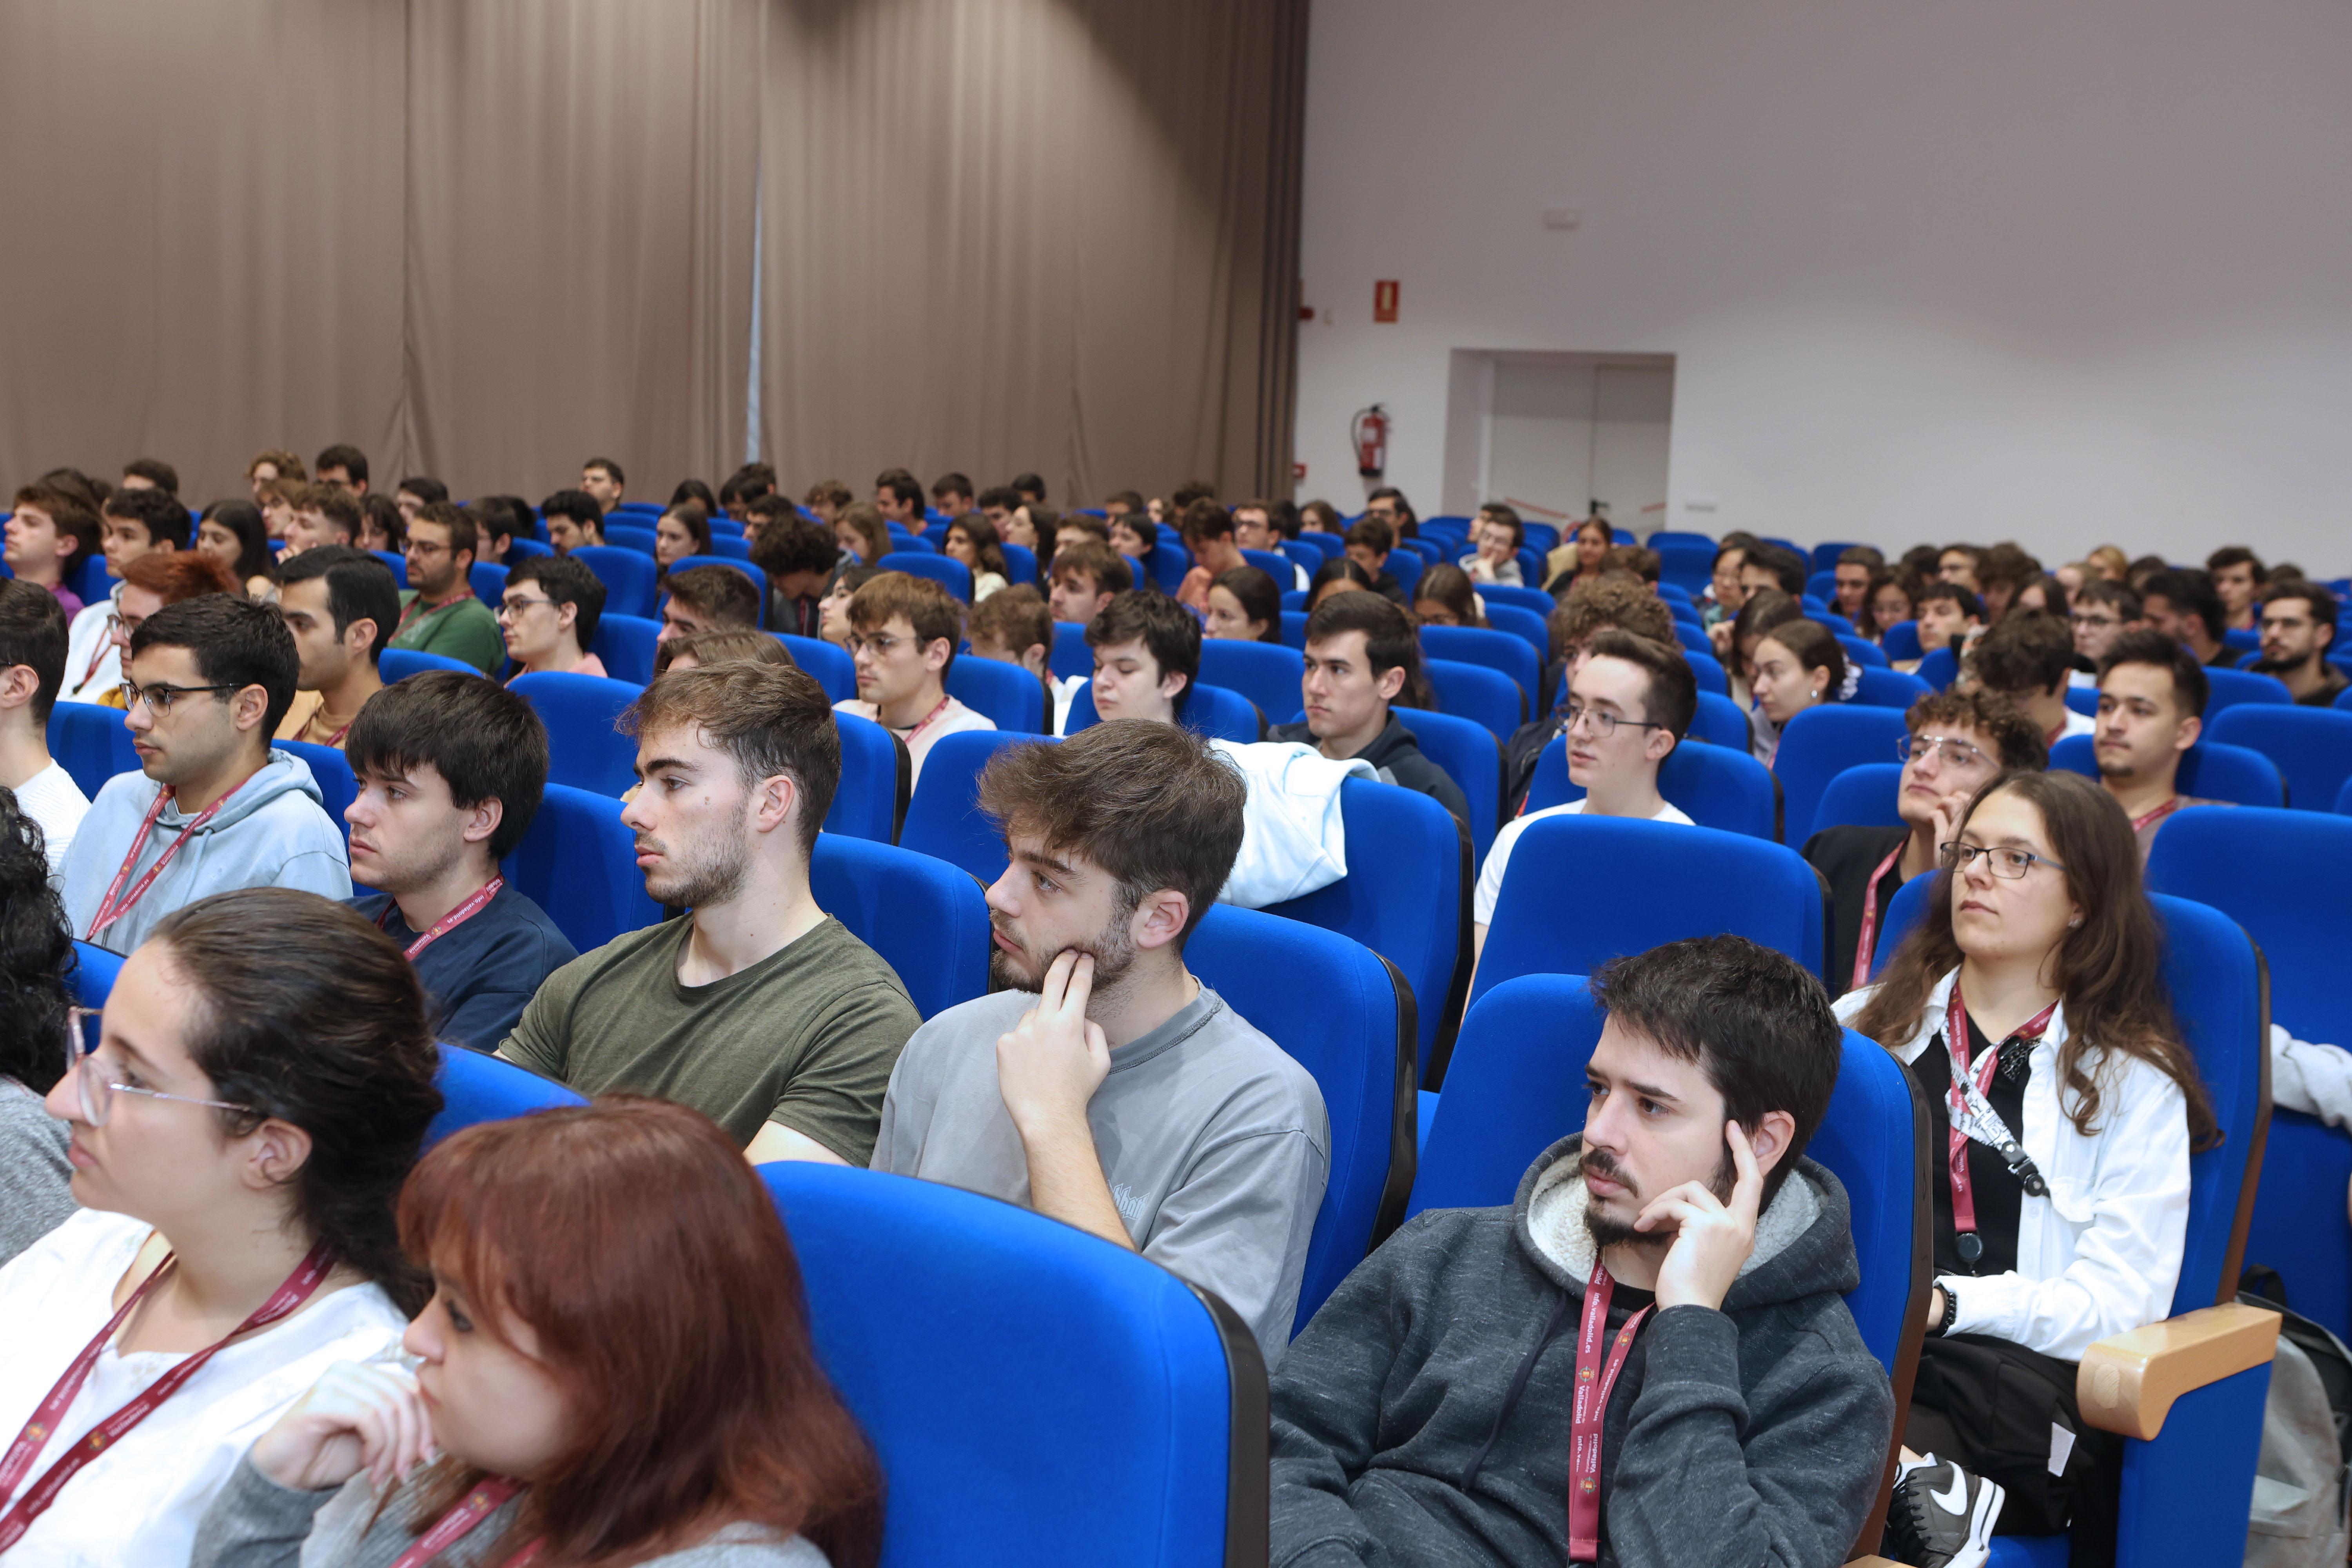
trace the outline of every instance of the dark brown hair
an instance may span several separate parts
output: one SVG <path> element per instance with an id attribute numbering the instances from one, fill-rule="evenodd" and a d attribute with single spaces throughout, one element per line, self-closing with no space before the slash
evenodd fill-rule
<path id="1" fill-rule="evenodd" d="M 1947 689 L 1918 698 L 1905 713 L 1909 734 L 1916 738 L 1926 726 L 1932 724 L 1969 727 L 1992 742 L 1998 766 L 2006 771 L 2041 771 L 2048 765 L 2047 745 L 2042 731 L 2012 700 L 1998 691 L 1978 689 L 1963 690 Z"/>
<path id="2" fill-rule="evenodd" d="M 1050 608 L 1036 588 L 1027 584 L 1016 584 L 1006 587 L 974 607 L 969 618 L 968 637 L 972 641 L 989 640 L 1017 657 L 1034 647 L 1044 648 L 1050 657 L 1055 642 L 1055 631 Z"/>
<path id="3" fill-rule="evenodd" d="M 730 565 L 708 563 L 669 572 L 663 581 L 663 590 L 669 597 L 725 626 L 743 627 L 756 626 L 760 615 L 760 591 L 748 574 Z"/>
<path id="4" fill-rule="evenodd" d="M 1431 710 L 1438 706 L 1423 669 L 1417 628 L 1408 613 L 1383 595 L 1367 592 L 1337 594 L 1324 600 L 1309 613 L 1303 639 L 1309 647 L 1351 631 L 1364 633 L 1366 662 L 1375 680 L 1392 668 L 1403 668 L 1407 678 L 1390 705 Z"/>
<path id="5" fill-rule="evenodd" d="M 550 768 L 550 744 L 544 724 L 528 701 L 499 683 L 471 672 L 429 668 L 387 685 L 363 703 L 346 737 L 346 758 L 355 776 L 396 779 L 420 765 L 431 766 L 445 782 L 455 807 L 467 811 L 495 798 L 501 805 L 500 821 L 486 845 L 492 859 L 501 859 L 522 841 L 541 803 Z"/>
<path id="6" fill-rule="evenodd" d="M 1585 643 L 1601 627 L 1614 626 L 1661 643 L 1676 644 L 1671 611 L 1655 595 L 1633 583 L 1595 579 L 1580 582 L 1569 591 L 1548 618 L 1551 658 L 1558 660 Z"/>
<path id="7" fill-rule="evenodd" d="M 730 753 L 747 789 L 773 775 L 790 776 L 799 797 L 797 825 L 803 855 L 810 854 L 840 781 L 841 742 L 829 700 L 814 679 L 796 668 L 738 661 L 669 671 L 656 679 L 621 716 L 621 731 L 636 736 L 670 728 L 692 728 L 706 745 Z"/>
<path id="8" fill-rule="evenodd" d="M 1696 678 L 1678 644 L 1671 646 L 1612 626 L 1597 631 L 1585 646 L 1587 658 L 1607 657 L 1632 663 L 1648 676 L 1642 717 L 1646 721 L 1664 725 L 1678 744 L 1685 739 L 1696 710 Z"/>
<path id="9" fill-rule="evenodd" d="M 2070 626 L 2057 616 L 2030 611 L 2007 615 L 1981 637 L 1971 656 L 1971 666 L 1979 681 L 1990 689 L 2005 693 L 2046 694 L 2063 689 L 2073 666 L 2074 647 Z"/>
<path id="10" fill-rule="evenodd" d="M 1826 626 L 1801 616 L 1772 626 L 1763 637 L 1790 650 L 1804 670 L 1825 669 L 1829 679 L 1822 694 L 1823 701 L 1836 702 L 1846 673 L 1847 661 L 1843 646 Z"/>
<path id="11" fill-rule="evenodd" d="M 653 672 L 657 676 L 667 672 L 678 658 L 691 656 L 698 668 L 732 660 L 798 668 L 779 638 L 765 632 L 746 628 L 728 628 L 692 636 L 669 638 L 656 644 Z"/>
<path id="12" fill-rule="evenodd" d="M 936 581 L 894 571 L 881 573 L 855 591 L 846 611 L 849 623 L 858 632 L 878 631 L 893 618 L 904 616 L 921 647 L 944 639 L 949 645 L 949 658 L 940 672 L 942 679 L 952 666 L 956 649 L 964 638 L 965 605 Z"/>
<path id="13" fill-rule="evenodd" d="M 2161 973 L 2162 942 L 2156 917 L 2144 890 L 2138 847 L 2122 806 L 2097 783 L 2070 772 L 2004 773 L 1978 791 L 1954 832 L 1963 830 L 1978 807 L 1996 794 L 2011 793 L 2039 810 L 2069 897 L 2082 910 L 2082 923 L 2065 933 L 2055 956 L 2053 980 L 2066 1008 L 2068 1037 L 2057 1058 L 2063 1108 L 2078 1132 L 2090 1136 L 2102 1102 L 2101 1088 L 2083 1059 L 2095 1048 L 2138 1058 L 2170 1077 L 2183 1090 L 2192 1147 L 2208 1147 L 2220 1136 L 2210 1102 L 2176 1023 Z M 1951 871 L 1937 870 L 1921 922 L 1904 939 L 1852 1026 L 1890 1047 L 1909 1038 L 1919 1027 L 1930 993 L 1962 960 L 1951 920 Z"/>

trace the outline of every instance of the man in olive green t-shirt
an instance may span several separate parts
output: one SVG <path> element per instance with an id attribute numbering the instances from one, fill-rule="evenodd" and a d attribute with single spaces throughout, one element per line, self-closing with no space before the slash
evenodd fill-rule
<path id="1" fill-rule="evenodd" d="M 445 501 L 425 505 L 410 523 L 405 556 L 410 589 L 402 594 L 402 616 L 388 646 L 458 658 L 490 675 L 506 661 L 506 648 L 494 614 L 472 591 L 470 574 L 479 541 L 474 520 L 457 506 Z"/>
<path id="2" fill-rule="evenodd" d="M 641 786 L 622 816 L 634 832 L 649 896 L 692 913 L 619 938 L 557 970 L 540 988 L 498 1053 L 590 1095 L 617 1090 L 659 1095 L 703 1111 L 737 1140 L 752 1162 L 797 1159 L 865 1165 L 870 1157 L 891 1070 L 921 1018 L 889 965 L 814 903 L 808 883 L 809 853 L 840 774 L 839 736 L 826 696 L 811 677 L 794 668 L 742 662 L 669 673 L 633 706 Z"/>

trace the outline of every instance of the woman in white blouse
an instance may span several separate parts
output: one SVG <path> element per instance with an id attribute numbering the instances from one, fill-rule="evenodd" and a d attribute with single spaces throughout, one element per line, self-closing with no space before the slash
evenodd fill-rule
<path id="1" fill-rule="evenodd" d="M 81 1210 L 0 1270 L 0 1551 L 10 1567 L 91 1563 L 138 1564 L 186 1563 L 198 1518 L 246 1449 L 334 1363 L 390 1353 L 427 1290 L 399 1250 L 392 1204 L 441 1102 L 424 994 L 400 948 L 350 910 L 303 891 L 257 888 L 216 895 L 175 912 L 125 963 L 109 997 L 96 1047 L 47 1095 L 48 1113 L 70 1124 L 71 1191 Z"/>
<path id="2" fill-rule="evenodd" d="M 2089 778 L 2057 772 L 2004 774 L 1980 789 L 1946 846 L 1947 868 L 1921 921 L 1893 956 L 1881 982 L 1841 1000 L 1839 1016 L 1910 1065 L 1930 1102 L 1935 1279 L 1886 1552 L 1920 1562 L 1921 1533 L 1949 1523 L 1955 1497 L 1973 1534 L 2073 1531 L 2075 1563 L 2112 1556 L 2122 1440 L 2084 1426 L 2074 1399 L 2075 1364 L 2093 1342 L 2167 1317 L 2183 1261 L 2191 1151 L 2217 1136 L 2213 1112 L 2162 984 L 2160 941 L 2128 821 L 2112 797 Z"/>

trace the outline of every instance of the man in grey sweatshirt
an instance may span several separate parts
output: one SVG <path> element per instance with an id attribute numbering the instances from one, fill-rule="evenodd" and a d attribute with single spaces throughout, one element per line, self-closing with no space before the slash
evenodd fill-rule
<path id="1" fill-rule="evenodd" d="M 1609 1017 L 1589 1068 L 1593 1104 L 1583 1133 L 1563 1138 L 1534 1161 L 1509 1207 L 1423 1213 L 1351 1274 L 1292 1346 L 1273 1384 L 1272 1561 L 1276 1568 L 1596 1562 L 1662 1568 L 1832 1567 L 1850 1557 L 1891 1453 L 1892 1389 L 1840 1300 L 1860 1279 L 1843 1188 L 1802 1152 L 1834 1088 L 1842 1036 L 1817 979 L 1789 960 L 1735 937 L 1679 942 L 1603 967 L 1592 985 Z"/>

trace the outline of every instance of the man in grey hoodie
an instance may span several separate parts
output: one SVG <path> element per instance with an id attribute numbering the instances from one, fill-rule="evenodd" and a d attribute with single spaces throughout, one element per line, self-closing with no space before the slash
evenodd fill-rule
<path id="1" fill-rule="evenodd" d="M 307 763 L 268 743 L 294 699 L 300 660 L 278 609 L 214 593 L 172 605 L 147 618 L 131 637 L 124 685 L 126 717 L 142 771 L 117 775 L 102 787 L 78 832 L 61 871 L 62 895 L 74 936 L 128 954 L 163 915 L 215 892 L 257 886 L 294 887 L 339 900 L 352 896 L 345 845 Z"/>
<path id="2" fill-rule="evenodd" d="M 1843 1186 L 1801 1151 L 1826 1111 L 1841 1057 L 1841 1032 L 1818 980 L 1784 956 L 1730 936 L 1681 941 L 1605 966 L 1591 984 L 1609 1016 L 1588 1070 L 1592 1099 L 1586 1128 L 1539 1155 L 1507 1208 L 1426 1212 L 1353 1272 L 1290 1347 L 1273 1385 L 1272 1562 L 1276 1568 L 1591 1562 L 1662 1568 L 1835 1565 L 1850 1557 L 1889 1459 L 1895 1402 L 1840 1297 L 1860 1279 Z"/>

